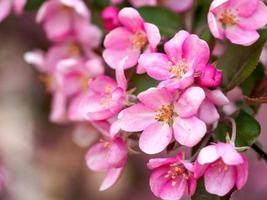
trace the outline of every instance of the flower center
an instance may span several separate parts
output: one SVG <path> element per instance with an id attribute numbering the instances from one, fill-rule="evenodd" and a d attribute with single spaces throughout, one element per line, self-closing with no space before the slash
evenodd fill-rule
<path id="1" fill-rule="evenodd" d="M 218 170 L 219 173 L 225 171 L 227 171 L 229 168 L 221 159 L 217 161 L 218 162 L 213 163 L 213 167 L 214 165 Z"/>
<path id="2" fill-rule="evenodd" d="M 77 44 L 73 43 L 70 43 L 68 46 L 68 52 L 71 56 L 75 57 L 79 57 L 81 54 L 82 53 L 80 48 Z"/>
<path id="3" fill-rule="evenodd" d="M 169 124 L 172 123 L 172 119 L 174 114 L 173 110 L 173 106 L 171 105 L 163 105 L 162 107 L 157 110 L 155 115 L 155 119 L 159 121 L 169 123 Z"/>
<path id="4" fill-rule="evenodd" d="M 237 14 L 230 9 L 226 9 L 223 13 L 222 12 L 219 18 L 220 23 L 221 22 L 223 26 L 232 26 L 236 24 L 237 22 Z"/>
<path id="5" fill-rule="evenodd" d="M 174 77 L 178 78 L 182 78 L 187 72 L 189 68 L 189 67 L 188 63 L 184 60 L 183 60 L 179 62 L 174 65 L 170 63 L 169 71 L 174 75 Z"/>
<path id="6" fill-rule="evenodd" d="M 44 75 L 40 75 L 39 78 L 41 81 L 42 82 L 44 83 L 46 91 L 49 92 L 51 92 L 53 90 L 53 86 L 54 80 L 53 76 L 49 74 L 42 74 Z"/>
<path id="7" fill-rule="evenodd" d="M 65 12 L 69 12 L 73 10 L 73 8 L 69 6 L 65 5 L 61 5 L 60 8 L 61 11 Z"/>
<path id="8" fill-rule="evenodd" d="M 165 178 L 170 178 L 172 181 L 172 186 L 175 186 L 177 182 L 176 180 L 177 178 L 182 176 L 182 178 L 187 179 L 189 178 L 189 174 L 185 167 L 179 164 L 175 163 L 171 164 L 170 163 L 170 168 L 166 175 L 165 174 Z"/>
<path id="9" fill-rule="evenodd" d="M 137 31 L 134 35 L 132 41 L 134 47 L 138 49 L 143 49 L 146 45 L 148 41 L 146 36 L 144 32 L 140 31 Z"/>
<path id="10" fill-rule="evenodd" d="M 103 96 L 100 101 L 101 105 L 105 107 L 108 106 L 112 98 L 112 87 L 109 85 L 105 85 L 104 89 L 104 93 Z"/>

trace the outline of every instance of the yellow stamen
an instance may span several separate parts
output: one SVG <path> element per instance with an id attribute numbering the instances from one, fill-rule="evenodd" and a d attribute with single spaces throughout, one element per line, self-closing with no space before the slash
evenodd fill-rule
<path id="1" fill-rule="evenodd" d="M 140 31 L 139 31 L 135 33 L 132 39 L 133 46 L 138 49 L 143 49 L 146 45 L 148 41 L 146 36 L 144 32 Z"/>
<path id="2" fill-rule="evenodd" d="M 156 111 L 155 119 L 162 122 L 171 123 L 172 119 L 174 114 L 173 107 L 172 105 L 163 105 L 161 108 Z"/>

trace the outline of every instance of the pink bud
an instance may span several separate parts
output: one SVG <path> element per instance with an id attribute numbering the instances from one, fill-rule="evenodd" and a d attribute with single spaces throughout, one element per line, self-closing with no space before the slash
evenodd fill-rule
<path id="1" fill-rule="evenodd" d="M 202 71 L 200 77 L 197 78 L 197 82 L 200 86 L 207 87 L 215 88 L 219 86 L 221 84 L 222 80 L 222 71 L 218 70 L 215 66 L 208 64 Z"/>
<path id="2" fill-rule="evenodd" d="M 110 31 L 119 26 L 120 24 L 119 19 L 118 21 L 118 17 L 119 9 L 117 7 L 113 6 L 109 6 L 103 10 L 101 15 L 104 22 L 105 29 L 108 31 Z"/>

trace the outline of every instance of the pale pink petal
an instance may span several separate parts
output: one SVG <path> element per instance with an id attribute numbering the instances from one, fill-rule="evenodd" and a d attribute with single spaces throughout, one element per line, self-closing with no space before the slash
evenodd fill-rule
<path id="1" fill-rule="evenodd" d="M 237 25 L 229 27 L 225 30 L 226 37 L 232 42 L 232 43 L 241 45 L 245 46 L 249 46 L 257 41 L 260 36 L 259 35 L 256 30 L 246 30 L 242 28 Z"/>
<path id="2" fill-rule="evenodd" d="M 127 80 L 125 76 L 124 69 L 125 64 L 128 58 L 126 57 L 124 58 L 123 58 L 117 67 L 115 73 L 116 71 L 116 78 L 118 87 L 122 88 L 125 92 L 127 90 L 127 86 L 128 84 Z"/>
<path id="3" fill-rule="evenodd" d="M 59 0 L 61 4 L 62 4 L 69 7 L 73 8 L 76 13 L 85 18 L 88 20 L 90 19 L 90 14 L 88 9 L 85 3 L 81 0 L 75 0 L 77 1 L 69 0 Z"/>
<path id="4" fill-rule="evenodd" d="M 14 9 L 17 15 L 19 15 L 23 13 L 23 10 L 27 2 L 27 0 L 14 0 L 13 5 L 14 3 Z"/>
<path id="5" fill-rule="evenodd" d="M 0 3 L 0 22 L 4 20 L 9 14 L 11 11 L 12 5 L 12 1 L 10 0 L 1 0 Z"/>
<path id="6" fill-rule="evenodd" d="M 165 54 L 159 53 L 146 53 L 141 55 L 138 61 L 139 65 L 143 67 L 147 73 L 148 75 L 157 80 L 165 80 L 171 77 L 171 74 L 169 70 L 169 62 L 168 58 Z"/>
<path id="7" fill-rule="evenodd" d="M 132 45 L 131 38 L 133 35 L 130 31 L 122 27 L 119 27 L 112 30 L 112 31 L 107 34 L 105 38 L 104 43 L 105 48 L 110 48 L 118 50 L 122 50 L 128 48 L 130 48 Z"/>
<path id="8" fill-rule="evenodd" d="M 267 24 L 267 6 L 261 1 L 259 1 L 258 6 L 256 10 L 251 16 L 247 17 L 239 17 L 238 25 L 243 28 L 246 29 L 251 30 L 255 30 L 261 28 Z"/>
<path id="9" fill-rule="evenodd" d="M 207 146 L 201 149 L 201 151 L 200 151 L 198 156 L 197 161 L 200 165 L 208 164 L 214 162 L 218 159 L 219 159 L 220 155 L 217 153 L 217 149 L 215 145 L 211 145 Z"/>
<path id="10" fill-rule="evenodd" d="M 59 91 L 55 92 L 52 100 L 51 111 L 49 118 L 52 122 L 61 122 L 65 120 L 66 120 L 66 112 L 67 100 L 65 95 L 61 92 L 57 92 Z"/>
<path id="11" fill-rule="evenodd" d="M 178 61 L 182 56 L 182 46 L 185 40 L 190 34 L 188 32 L 181 30 L 183 31 L 180 31 L 170 40 L 164 44 L 164 49 L 170 60 L 174 61 Z"/>
<path id="12" fill-rule="evenodd" d="M 47 66 L 44 65 L 44 61 L 45 57 L 43 56 L 45 56 L 43 51 L 41 50 L 34 50 L 30 52 L 26 52 L 24 55 L 24 60 L 28 63 L 34 65 L 37 69 L 38 71 L 43 72 L 48 72 L 47 70 Z"/>
<path id="13" fill-rule="evenodd" d="M 151 190 L 156 197 L 160 197 L 160 191 L 161 193 L 163 186 L 170 180 L 165 177 L 165 176 L 168 172 L 169 168 L 170 170 L 169 166 L 163 166 L 153 170 L 153 171 L 150 177 L 149 182 L 149 183 Z"/>
<path id="14" fill-rule="evenodd" d="M 191 8 L 193 4 L 194 0 L 165 0 L 164 3 L 164 5 L 175 11 L 179 13 L 182 12 L 184 12 Z"/>
<path id="15" fill-rule="evenodd" d="M 138 95 L 138 99 L 144 104 L 148 107 L 154 110 L 159 108 L 164 105 L 169 105 L 172 103 L 173 99 L 173 93 L 169 91 L 165 88 L 149 88 L 149 89 L 143 92 L 142 92 Z"/>
<path id="16" fill-rule="evenodd" d="M 174 132 L 174 136 L 177 141 L 181 144 L 185 146 L 191 147 L 195 145 L 202 139 L 206 132 L 206 127 L 205 123 L 200 120 L 196 117 L 186 118 L 187 119 L 178 117 L 174 120 L 173 128 Z"/>
<path id="17" fill-rule="evenodd" d="M 133 6 L 139 8 L 137 7 L 148 6 L 153 6 L 157 5 L 157 0 L 130 0 L 130 2 Z"/>
<path id="18" fill-rule="evenodd" d="M 236 165 L 241 164 L 243 163 L 243 159 L 241 155 L 237 152 L 232 144 L 220 143 L 216 144 L 217 153 L 222 157 L 223 162 L 227 164 L 228 165 Z"/>
<path id="19" fill-rule="evenodd" d="M 139 140 L 139 146 L 142 151 L 148 154 L 155 154 L 160 152 L 164 150 L 170 142 L 172 138 L 172 130 L 167 123 L 164 123 L 156 122 L 147 127 L 145 129 L 142 133 Z"/>
<path id="20" fill-rule="evenodd" d="M 222 106 L 228 104 L 229 102 L 228 98 L 226 97 L 220 89 L 215 89 L 217 90 L 205 90 L 206 95 L 209 100 L 213 103 L 218 106 Z"/>
<path id="21" fill-rule="evenodd" d="M 199 109 L 198 115 L 200 119 L 206 123 L 207 124 L 212 124 L 219 120 L 220 116 L 216 108 L 213 103 L 208 100 L 204 100 L 201 105 Z"/>
<path id="22" fill-rule="evenodd" d="M 154 115 L 155 115 L 153 111 L 142 104 L 140 103 L 137 104 L 132 106 L 120 112 L 118 117 L 120 122 L 120 128 L 123 130 L 131 132 L 141 131 L 143 130 L 151 124 L 155 122 Z"/>
<path id="23" fill-rule="evenodd" d="M 186 89 L 184 93 L 180 96 L 177 102 L 175 102 L 174 107 L 175 112 L 180 116 L 183 118 L 190 117 L 196 114 L 197 114 L 199 108 L 201 104 L 205 98 L 205 93 L 203 89 L 199 87 L 191 87 L 187 89 Z"/>
<path id="24" fill-rule="evenodd" d="M 227 3 L 231 0 L 213 0 L 210 7 L 210 10 L 216 9 L 218 7 L 222 6 L 222 5 Z"/>
<path id="25" fill-rule="evenodd" d="M 212 194 L 215 194 L 219 196 L 223 196 L 230 192 L 233 187 L 234 187 L 235 183 L 235 177 L 236 175 L 235 168 L 230 166 L 224 166 L 228 168 L 224 168 L 221 170 L 215 165 L 210 165 L 206 172 L 205 171 L 204 177 L 205 187 L 208 192 Z"/>
<path id="26" fill-rule="evenodd" d="M 253 14 L 256 10 L 259 3 L 259 0 L 241 0 L 243 1 L 237 0 L 230 0 L 228 5 L 229 7 L 234 9 L 238 9 L 238 14 L 244 17 L 247 17 Z"/>
<path id="27" fill-rule="evenodd" d="M 119 168 L 123 167 L 126 163 L 127 161 L 127 157 L 128 149 L 126 144 L 123 140 L 122 138 L 118 137 L 111 142 L 111 146 L 109 148 L 109 154 L 107 159 L 110 166 L 114 167 L 115 168 Z"/>
<path id="28" fill-rule="evenodd" d="M 117 86 L 116 82 L 111 77 L 103 75 L 100 75 L 94 78 L 89 81 L 89 86 L 90 90 L 91 90 L 95 93 L 100 95 L 107 92 L 105 91 L 107 90 L 109 90 L 114 91 Z"/>
<path id="29" fill-rule="evenodd" d="M 163 186 L 161 191 L 160 194 L 160 198 L 166 200 L 178 200 L 184 195 L 187 190 L 187 183 L 186 179 L 185 179 L 181 176 L 180 176 L 175 179 L 175 186 L 173 186 L 173 182 L 174 181 L 170 180 Z"/>
<path id="30" fill-rule="evenodd" d="M 242 189 L 245 184 L 246 184 L 248 177 L 248 162 L 247 158 L 243 155 L 242 157 L 243 157 L 244 162 L 241 164 L 237 166 L 236 165 L 237 175 L 236 186 L 238 190 Z"/>
<path id="31" fill-rule="evenodd" d="M 222 40 L 226 37 L 225 36 L 223 28 L 220 23 L 216 20 L 216 18 L 212 12 L 209 12 L 208 15 L 208 25 L 211 32 L 214 37 Z"/>
<path id="32" fill-rule="evenodd" d="M 153 24 L 149 23 L 144 23 L 144 26 L 147 37 L 149 42 L 150 48 L 152 48 L 152 50 L 155 50 L 160 41 L 161 38 L 160 33 L 158 27 Z"/>
<path id="33" fill-rule="evenodd" d="M 147 162 L 147 167 L 152 170 L 153 169 L 160 167 L 164 165 L 167 165 L 173 163 L 177 161 L 176 158 L 156 158 L 154 159 L 150 159 L 148 163 Z"/>
<path id="34" fill-rule="evenodd" d="M 85 65 L 86 69 L 90 72 L 90 75 L 95 76 L 100 75 L 104 73 L 104 65 L 102 61 L 103 60 L 97 59 L 93 59 L 95 58 L 91 59 L 90 59 L 86 61 Z"/>
<path id="35" fill-rule="evenodd" d="M 118 16 L 121 23 L 123 25 L 128 29 L 131 31 L 136 32 L 134 31 L 142 30 L 144 25 L 144 21 L 143 19 L 138 12 L 138 11 L 133 8 L 129 7 L 125 7 L 127 8 L 124 8 L 120 11 Z"/>
<path id="36" fill-rule="evenodd" d="M 116 183 L 123 171 L 123 168 L 112 168 L 114 169 L 109 169 L 107 172 L 106 176 L 101 185 L 99 189 L 99 191 L 103 191 L 108 189 Z"/>

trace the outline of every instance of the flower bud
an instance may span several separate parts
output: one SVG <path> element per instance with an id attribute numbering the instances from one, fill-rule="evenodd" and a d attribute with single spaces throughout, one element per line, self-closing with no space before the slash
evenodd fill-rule
<path id="1" fill-rule="evenodd" d="M 199 86 L 214 88 L 218 87 L 221 84 L 222 80 L 222 71 L 218 70 L 215 66 L 208 64 L 202 71 L 200 76 L 197 79 L 197 84 L 201 85 Z"/>
<path id="2" fill-rule="evenodd" d="M 118 21 L 118 17 L 119 9 L 117 7 L 113 6 L 109 6 L 103 10 L 101 16 L 104 22 L 105 29 L 108 31 L 110 31 L 119 26 L 120 24 L 119 19 Z"/>

